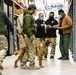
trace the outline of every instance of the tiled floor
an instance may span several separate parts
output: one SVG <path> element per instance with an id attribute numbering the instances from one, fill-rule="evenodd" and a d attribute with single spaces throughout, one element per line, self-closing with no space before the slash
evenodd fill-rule
<path id="1" fill-rule="evenodd" d="M 39 69 L 41 70 L 33 70 L 25 69 L 15 68 L 13 67 L 15 59 L 18 57 L 13 55 L 5 58 L 3 64 L 4 68 L 5 69 L 0 71 L 2 74 L 3 75 L 76 75 L 76 64 L 73 60 L 70 52 L 70 60 L 64 60 L 64 61 L 56 59 L 60 56 L 59 48 L 58 50 L 58 44 L 56 47 L 56 54 L 54 59 L 49 59 L 49 56 L 51 55 L 48 54 L 48 58 L 45 60 L 43 60 L 43 65 L 46 67 Z M 38 61 L 36 58 L 36 65 L 38 65 Z M 49 54 L 50 50 L 50 46 L 49 48 L 49 52 L 48 52 Z M 19 66 L 19 63 L 18 64 Z"/>

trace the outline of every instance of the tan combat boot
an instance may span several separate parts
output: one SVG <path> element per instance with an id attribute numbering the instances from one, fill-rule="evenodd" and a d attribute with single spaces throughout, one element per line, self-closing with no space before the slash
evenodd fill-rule
<path id="1" fill-rule="evenodd" d="M 21 63 L 20 68 L 23 69 L 28 69 L 28 67 L 25 63 Z"/>
<path id="2" fill-rule="evenodd" d="M 41 68 L 34 65 L 32 65 L 28 68 L 31 70 L 39 70 Z"/>
<path id="3" fill-rule="evenodd" d="M 2 62 L 0 59 L 0 69 L 3 69 Z"/>

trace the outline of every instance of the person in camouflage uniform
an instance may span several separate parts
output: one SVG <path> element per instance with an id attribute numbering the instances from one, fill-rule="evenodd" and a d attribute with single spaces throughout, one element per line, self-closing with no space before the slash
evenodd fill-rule
<path id="1" fill-rule="evenodd" d="M 26 49 L 26 51 L 24 55 L 22 61 L 21 59 L 21 63 L 24 63 L 20 66 L 23 66 L 20 68 L 26 68 L 26 64 L 29 60 L 30 63 L 29 64 L 29 69 L 32 70 L 40 69 L 40 68 L 35 66 L 35 60 L 34 62 L 35 58 L 35 56 L 36 52 L 35 54 L 36 50 L 35 37 L 37 31 L 35 26 L 35 22 L 32 14 L 34 14 L 36 9 L 36 6 L 34 4 L 30 4 L 28 8 L 29 9 L 24 12 L 23 21 L 23 30 L 25 38 L 26 44 L 27 45 L 29 49 Z"/>
<path id="2" fill-rule="evenodd" d="M 8 49 L 8 44 L 6 35 L 7 36 L 8 36 L 8 32 L 7 29 L 11 30 L 9 31 L 13 33 L 13 29 L 14 31 L 12 24 L 5 13 L 6 12 L 4 12 L 0 10 L 0 69 L 3 69 L 3 64 L 2 66 L 3 59 L 4 59 Z"/>

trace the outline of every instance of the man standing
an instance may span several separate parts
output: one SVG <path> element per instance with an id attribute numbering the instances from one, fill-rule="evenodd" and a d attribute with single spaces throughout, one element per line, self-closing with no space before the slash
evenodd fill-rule
<path id="1" fill-rule="evenodd" d="M 37 32 L 34 19 L 33 18 L 33 14 L 34 14 L 36 10 L 36 6 L 34 4 L 30 4 L 28 8 L 29 9 L 24 12 L 23 21 L 23 30 L 25 38 L 26 43 L 29 49 L 27 50 L 26 51 L 24 55 L 22 60 L 20 61 L 25 64 L 21 65 L 25 68 L 27 68 L 26 64 L 29 60 L 30 63 L 29 64 L 29 69 L 32 70 L 40 69 L 40 68 L 35 66 L 35 56 L 36 52 L 35 54 L 36 50 L 35 39 L 36 32 Z"/>
<path id="2" fill-rule="evenodd" d="M 50 42 L 51 42 L 52 50 L 51 48 L 50 59 L 53 59 L 55 54 L 55 50 L 56 42 L 56 29 L 53 28 L 53 26 L 58 24 L 57 20 L 54 19 L 54 12 L 50 12 L 49 17 L 50 18 L 46 20 L 47 30 L 46 38 L 47 37 L 48 37 Z M 48 50 L 47 49 L 45 56 L 46 58 L 47 56 Z"/>
<path id="3" fill-rule="evenodd" d="M 59 29 L 60 39 L 60 49 L 62 57 L 58 58 L 60 60 L 68 60 L 69 58 L 69 44 L 71 32 L 72 26 L 72 18 L 71 20 L 70 16 L 66 15 L 62 9 L 61 8 L 58 12 L 59 16 L 60 16 L 59 23 L 58 25 L 54 26 L 54 28 L 58 28 Z"/>
<path id="4" fill-rule="evenodd" d="M 45 26 L 44 15 L 45 14 L 41 13 L 40 12 L 39 17 L 35 22 L 37 26 L 36 25 L 37 29 L 36 40 L 37 44 L 42 43 L 40 42 L 45 41 Z"/>
<path id="5" fill-rule="evenodd" d="M 0 69 L 3 69 L 2 63 L 4 58 L 5 58 L 6 53 L 8 49 L 8 44 L 6 35 L 7 36 L 8 35 L 7 28 L 11 31 L 10 32 L 14 33 L 13 32 L 13 28 L 12 24 L 6 15 L 5 12 L 4 12 L 0 10 Z"/>

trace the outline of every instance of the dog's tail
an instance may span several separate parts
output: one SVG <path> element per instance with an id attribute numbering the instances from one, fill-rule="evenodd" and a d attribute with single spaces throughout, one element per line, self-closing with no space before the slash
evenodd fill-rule
<path id="1" fill-rule="evenodd" d="M 15 50 L 14 55 L 18 55 L 18 51 L 16 51 Z"/>

